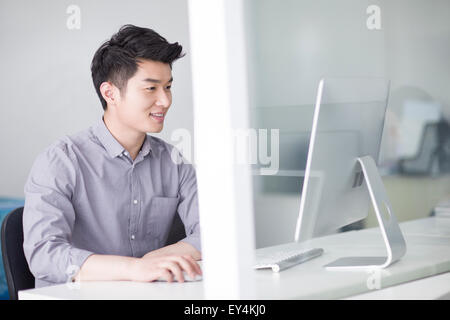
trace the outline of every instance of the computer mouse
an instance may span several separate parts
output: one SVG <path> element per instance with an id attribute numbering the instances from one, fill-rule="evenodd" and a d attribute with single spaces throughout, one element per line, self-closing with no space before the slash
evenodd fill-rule
<path id="1" fill-rule="evenodd" d="M 183 272 L 183 276 L 185 281 L 188 282 L 201 281 L 202 279 L 202 275 L 200 275 L 196 274 L 194 278 L 191 278 L 184 270 Z"/>
<path id="2" fill-rule="evenodd" d="M 189 282 L 202 281 L 202 275 L 198 275 L 198 274 L 192 279 L 185 270 L 184 272 L 183 270 L 183 275 L 185 282 Z M 202 260 L 197 260 L 199 261 L 196 261 L 200 268 L 202 268 Z M 160 278 L 156 281 L 166 282 L 168 281 L 163 278 Z M 176 277 L 174 277 L 173 281 L 177 281 Z"/>
<path id="3" fill-rule="evenodd" d="M 191 278 L 187 272 L 183 271 L 183 275 L 185 283 L 186 282 L 190 282 L 201 281 L 202 279 L 202 275 L 198 275 L 198 274 L 193 278 Z M 166 282 L 168 281 L 164 278 L 158 278 L 157 282 L 158 281 L 162 282 Z M 174 282 L 178 282 L 178 278 L 177 280 L 175 276 L 174 279 L 173 277 Z"/>

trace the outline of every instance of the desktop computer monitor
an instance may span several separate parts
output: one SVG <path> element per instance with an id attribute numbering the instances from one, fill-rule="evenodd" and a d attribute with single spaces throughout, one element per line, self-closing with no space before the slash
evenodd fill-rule
<path id="1" fill-rule="evenodd" d="M 363 259 L 344 259 L 337 264 L 341 266 L 387 265 L 404 254 L 406 247 L 376 167 L 375 163 L 378 159 L 389 90 L 389 82 L 380 78 L 328 78 L 320 80 L 317 96 L 300 205 L 300 210 L 296 227 L 295 240 L 300 242 L 337 232 L 341 227 L 365 218 L 369 211 L 369 206 L 373 203 L 388 251 L 388 257 L 374 257 Z"/>

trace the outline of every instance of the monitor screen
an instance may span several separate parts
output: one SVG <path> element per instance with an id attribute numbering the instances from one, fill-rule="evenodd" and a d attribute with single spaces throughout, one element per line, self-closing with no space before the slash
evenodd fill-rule
<path id="1" fill-rule="evenodd" d="M 296 227 L 295 240 L 299 242 L 313 238 L 337 232 L 341 227 L 365 218 L 368 213 L 370 199 L 361 168 L 358 162 L 359 157 L 370 156 L 376 161 L 378 160 L 388 96 L 389 82 L 381 78 L 325 78 L 320 81 L 319 85 L 314 113 L 313 122 L 300 204 L 300 210 Z"/>

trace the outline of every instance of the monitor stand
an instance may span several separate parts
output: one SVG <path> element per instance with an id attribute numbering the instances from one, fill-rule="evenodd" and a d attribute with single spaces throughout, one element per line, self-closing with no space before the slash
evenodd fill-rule
<path id="1" fill-rule="evenodd" d="M 326 268 L 330 270 L 338 269 L 340 270 L 344 269 L 375 268 L 385 268 L 397 261 L 406 254 L 406 244 L 396 218 L 393 213 L 387 194 L 375 163 L 372 157 L 368 156 L 364 156 L 357 159 L 362 168 L 370 196 L 378 221 L 387 251 L 387 256 L 379 257 L 344 257 L 324 266 Z"/>

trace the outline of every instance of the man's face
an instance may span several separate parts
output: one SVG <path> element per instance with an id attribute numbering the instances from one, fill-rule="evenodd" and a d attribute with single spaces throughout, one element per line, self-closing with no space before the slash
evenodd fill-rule
<path id="1" fill-rule="evenodd" d="M 170 65 L 165 63 L 148 60 L 142 60 L 138 64 L 138 68 L 133 77 L 129 79 L 127 85 L 116 104 L 116 112 L 118 120 L 124 125 L 139 132 L 159 133 L 162 130 L 165 116 L 172 102 L 171 85 L 173 80 Z"/>

